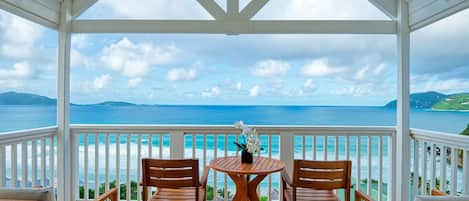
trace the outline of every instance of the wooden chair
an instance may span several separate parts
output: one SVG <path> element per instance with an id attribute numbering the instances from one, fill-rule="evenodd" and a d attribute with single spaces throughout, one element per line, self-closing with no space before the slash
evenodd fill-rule
<path id="1" fill-rule="evenodd" d="M 94 200 L 96 201 L 108 201 L 106 200 L 113 201 L 119 201 L 118 190 L 119 189 L 116 188 L 112 189 L 105 193 L 99 197 Z"/>
<path id="2" fill-rule="evenodd" d="M 356 190 L 355 193 L 355 201 L 373 201 L 373 199 L 371 197 L 359 190 Z"/>
<path id="3" fill-rule="evenodd" d="M 338 201 L 339 199 L 333 190 L 340 189 L 344 189 L 345 199 L 346 201 L 350 201 L 351 177 L 351 169 L 352 165 L 351 161 L 318 161 L 296 160 L 295 159 L 294 164 L 293 183 L 285 170 L 282 173 L 282 181 L 284 197 L 284 201 L 311 200 L 317 200 Z"/>
<path id="4" fill-rule="evenodd" d="M 432 189 L 431 191 L 431 195 L 434 196 L 447 196 L 447 194 L 441 191 L 436 189 Z"/>
<path id="5" fill-rule="evenodd" d="M 205 201 L 206 197 L 206 186 L 209 169 L 205 168 L 202 177 L 199 182 L 199 176 L 198 159 L 172 160 L 144 159 L 142 161 L 143 177 L 142 183 L 143 189 L 143 201 L 149 201 L 148 196 L 148 187 L 156 187 L 157 189 L 156 193 L 152 196 L 151 201 L 168 201 L 173 200 L 184 201 Z"/>

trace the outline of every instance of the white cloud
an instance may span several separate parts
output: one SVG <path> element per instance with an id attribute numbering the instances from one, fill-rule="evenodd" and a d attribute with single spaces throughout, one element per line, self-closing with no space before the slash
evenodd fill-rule
<path id="1" fill-rule="evenodd" d="M 306 77 L 319 77 L 332 75 L 344 72 L 346 68 L 338 67 L 333 67 L 329 66 L 327 59 L 317 59 L 319 60 L 314 60 L 310 63 L 302 67 L 301 71 L 301 75 L 305 76 Z"/>
<path id="2" fill-rule="evenodd" d="M 278 90 L 284 88 L 285 84 L 283 80 L 279 79 L 271 79 L 273 80 L 269 80 L 268 83 L 269 87 L 273 90 Z"/>
<path id="3" fill-rule="evenodd" d="M 305 92 L 309 92 L 313 91 L 317 89 L 317 85 L 315 85 L 314 81 L 313 83 L 313 79 L 309 78 L 311 79 L 308 79 L 304 82 L 303 87 L 301 90 L 301 94 L 303 94 Z"/>
<path id="4" fill-rule="evenodd" d="M 22 18 L 1 12 L 0 15 L 0 31 L 2 40 L 1 49 L 1 53 L 5 56 L 11 59 L 20 60 L 24 60 L 33 58 L 39 56 L 36 54 L 42 53 L 34 47 L 36 43 L 43 35 L 44 29 L 40 26 Z"/>
<path id="5" fill-rule="evenodd" d="M 72 48 L 82 49 L 87 47 L 90 43 L 90 41 L 88 39 L 88 35 L 86 34 L 73 34 L 71 40 L 71 44 Z"/>
<path id="6" fill-rule="evenodd" d="M 82 53 L 86 52 L 86 48 L 89 46 L 91 42 L 90 42 L 87 34 L 75 34 L 72 36 L 71 43 L 71 67 L 83 67 L 87 68 L 93 66 L 95 66 L 97 62 L 96 63 L 95 58 L 86 55 Z"/>
<path id="7" fill-rule="evenodd" d="M 198 74 L 196 69 L 175 68 L 174 68 L 170 70 L 169 70 L 167 74 L 167 80 L 174 81 L 191 81 L 196 79 Z"/>
<path id="8" fill-rule="evenodd" d="M 86 82 L 84 85 L 84 90 L 88 92 L 96 92 L 107 87 L 112 78 L 109 74 L 105 74 L 95 78 L 94 80 L 90 82 Z"/>
<path id="9" fill-rule="evenodd" d="M 236 85 L 236 89 L 237 91 L 241 91 L 242 89 L 242 83 L 241 82 L 237 82 Z"/>
<path id="10" fill-rule="evenodd" d="M 101 58 L 105 66 L 115 71 L 122 73 L 124 76 L 133 78 L 146 76 L 152 65 L 166 64 L 172 61 L 175 57 L 177 50 L 175 46 L 159 47 L 151 43 L 135 43 L 127 38 L 123 38 L 123 39 L 109 46 L 104 48 L 102 57 Z"/>
<path id="11" fill-rule="evenodd" d="M 357 0 L 349 0 L 345 1 L 341 0 L 313 1 L 315 0 L 291 0 L 287 1 L 271 1 L 266 6 L 255 18 L 270 18 L 293 19 L 387 19 L 387 17 L 380 11 L 367 1 Z"/>
<path id="12" fill-rule="evenodd" d="M 10 79 L 6 80 L 0 80 L 0 86 L 2 86 L 3 90 L 8 89 L 18 89 L 24 85 L 24 83 L 23 82 L 18 80 L 13 80 Z"/>
<path id="13" fill-rule="evenodd" d="M 231 79 L 225 79 L 220 81 L 214 86 L 216 86 L 222 91 L 226 93 L 224 95 L 228 96 L 241 93 L 243 88 L 243 85 L 241 81 L 235 81 Z"/>
<path id="14" fill-rule="evenodd" d="M 195 1 L 185 1 L 163 0 L 139 0 L 137 4 L 134 0 L 119 0 L 119 3 L 116 3 L 116 0 L 99 0 L 96 6 L 100 6 L 107 7 L 103 9 L 110 9 L 114 17 L 125 18 L 155 19 L 171 19 L 180 18 L 178 19 L 187 18 L 209 18 L 208 13 Z M 112 17 L 108 12 L 106 18 Z"/>
<path id="15" fill-rule="evenodd" d="M 365 96 L 373 94 L 372 89 L 366 86 L 347 86 L 349 87 L 344 87 L 337 90 L 332 90 L 331 93 L 335 95 L 346 96 L 352 96 L 356 97 Z"/>
<path id="16" fill-rule="evenodd" d="M 26 80 L 33 78 L 35 76 L 34 69 L 26 62 L 22 62 L 18 63 L 14 63 L 13 68 L 7 69 L 0 68 L 0 85 L 4 88 L 18 89 L 24 86 L 26 82 Z"/>
<path id="17" fill-rule="evenodd" d="M 261 77 L 274 77 L 281 76 L 287 74 L 291 67 L 289 63 L 283 61 L 275 60 L 264 60 L 266 61 L 261 61 L 255 64 L 255 65 L 251 72 L 255 75 Z"/>
<path id="18" fill-rule="evenodd" d="M 257 97 L 259 95 L 260 91 L 260 87 L 257 85 L 253 86 L 252 88 L 250 88 L 249 92 L 249 96 L 253 97 Z"/>
<path id="19" fill-rule="evenodd" d="M 109 74 L 106 74 L 96 78 L 93 82 L 93 88 L 96 89 L 102 89 L 106 87 L 107 87 L 107 86 L 109 82 L 112 78 Z"/>
<path id="20" fill-rule="evenodd" d="M 14 64 L 13 69 L 0 69 L 0 79 L 7 79 L 11 80 L 24 79 L 28 79 L 34 76 L 34 71 L 32 67 L 27 63 L 25 62 L 23 62 Z"/>
<path id="21" fill-rule="evenodd" d="M 220 87 L 216 86 L 209 89 L 205 89 L 207 90 L 202 91 L 201 96 L 203 97 L 210 98 L 217 97 L 221 92 L 221 91 Z"/>
<path id="22" fill-rule="evenodd" d="M 364 67 L 360 69 L 354 74 L 353 79 L 360 81 L 369 80 L 374 78 L 382 74 L 385 70 L 385 66 L 384 64 L 380 64 L 375 68 L 373 68 L 369 66 Z"/>
<path id="23" fill-rule="evenodd" d="M 462 79 L 456 78 L 446 79 L 442 79 L 437 76 L 431 75 L 421 75 L 419 76 L 412 76 L 412 92 L 419 92 L 436 91 L 451 94 L 449 93 L 454 93 L 467 92 L 469 89 L 469 79 Z"/>
<path id="24" fill-rule="evenodd" d="M 132 78 L 134 79 L 129 79 L 127 85 L 129 88 L 134 88 L 136 87 L 143 81 L 142 78 Z"/>
<path id="25" fill-rule="evenodd" d="M 81 53 L 80 50 L 73 48 L 71 50 L 71 67 L 91 67 L 94 63 L 93 59 Z"/>

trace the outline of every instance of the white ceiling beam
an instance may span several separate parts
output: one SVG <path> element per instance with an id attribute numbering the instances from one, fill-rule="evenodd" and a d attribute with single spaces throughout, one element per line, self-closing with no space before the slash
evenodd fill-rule
<path id="1" fill-rule="evenodd" d="M 218 19 L 223 19 L 226 17 L 226 13 L 225 12 L 218 4 L 218 3 L 213 0 L 197 0 L 200 5 L 215 19 L 220 20 Z"/>
<path id="2" fill-rule="evenodd" d="M 239 0 L 227 0 L 227 16 L 233 18 L 238 17 L 239 15 Z"/>
<path id="3" fill-rule="evenodd" d="M 76 33 L 164 33 L 187 34 L 195 33 L 206 34 L 302 34 L 397 34 L 397 24 L 395 21 L 385 20 L 321 20 L 314 21 L 296 20 L 239 20 L 237 21 L 229 20 L 139 20 L 75 20 L 72 25 L 72 31 Z"/>
<path id="4" fill-rule="evenodd" d="M 251 0 L 251 2 L 241 11 L 240 15 L 242 18 L 249 19 L 253 18 L 269 1 L 270 0 Z"/>
<path id="5" fill-rule="evenodd" d="M 72 11 L 72 16 L 74 19 L 81 15 L 83 13 L 97 2 L 99 0 L 73 0 Z"/>
<path id="6" fill-rule="evenodd" d="M 369 0 L 369 2 L 379 9 L 386 15 L 390 18 L 392 19 L 396 19 L 397 17 L 397 1 L 395 0 Z"/>
<path id="7" fill-rule="evenodd" d="M 25 18 L 34 22 L 50 28 L 57 29 L 59 20 L 58 7 L 56 6 L 60 3 L 57 2 L 57 5 L 52 5 L 48 5 L 49 1 L 40 2 L 36 0 L 0 0 L 0 8 L 18 16 Z M 54 9 L 55 6 L 57 9 Z"/>
<path id="8" fill-rule="evenodd" d="M 469 0 L 435 0 L 431 1 L 425 0 L 414 0 L 410 2 L 410 26 L 412 31 L 414 31 L 438 21 L 456 13 L 462 10 L 469 8 Z"/>

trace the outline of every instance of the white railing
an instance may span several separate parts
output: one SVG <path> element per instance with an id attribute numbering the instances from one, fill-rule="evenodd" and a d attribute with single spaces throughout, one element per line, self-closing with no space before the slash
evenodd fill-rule
<path id="1" fill-rule="evenodd" d="M 378 201 L 387 200 L 393 200 L 393 181 L 396 169 L 394 160 L 395 140 L 395 128 L 376 127 L 374 128 L 367 128 L 346 130 L 347 128 L 326 132 L 297 134 L 295 137 L 295 153 L 295 158 L 313 160 L 352 160 L 353 170 L 353 179 L 352 183 L 356 189 L 360 189 Z"/>
<path id="2" fill-rule="evenodd" d="M 144 157 L 169 158 L 199 158 L 201 166 L 207 165 L 214 158 L 233 155 L 237 154 L 233 142 L 237 141 L 237 135 L 240 131 L 230 126 L 164 125 L 73 125 L 71 129 L 76 148 L 74 153 L 76 164 L 74 172 L 79 176 L 79 186 L 75 186 L 77 198 L 81 200 L 88 200 L 93 198 L 116 185 L 121 187 L 121 199 L 130 200 L 141 200 L 141 189 L 137 188 L 136 182 L 141 179 L 140 160 Z M 348 127 L 330 126 L 326 127 L 308 126 L 255 126 L 261 136 L 261 143 L 264 149 L 259 155 L 280 159 L 285 162 L 289 171 L 295 158 L 301 158 L 323 160 L 350 159 L 355 164 L 353 169 L 355 186 L 369 192 L 377 200 L 392 200 L 395 169 L 394 165 L 395 139 L 395 127 Z M 212 198 L 217 197 L 228 201 L 235 190 L 230 180 L 221 173 L 211 172 L 209 179 L 209 184 L 212 189 Z M 261 195 L 271 200 L 279 200 L 280 184 L 280 178 L 277 173 L 267 178 L 260 186 Z"/>
<path id="3" fill-rule="evenodd" d="M 0 187 L 24 187 L 47 186 L 54 186 L 55 182 L 56 139 L 57 127 L 46 127 L 48 128 L 43 128 L 10 132 L 0 133 Z"/>
<path id="4" fill-rule="evenodd" d="M 72 125 L 72 133 L 74 145 L 74 172 L 79 180 L 76 190 L 77 200 L 88 200 L 93 198 L 114 186 L 120 186 L 122 200 L 141 200 L 141 191 L 136 182 L 141 179 L 140 159 L 145 157 L 160 158 L 199 158 L 201 166 L 207 165 L 214 158 L 226 156 L 237 155 L 233 143 L 238 140 L 237 135 L 239 131 L 230 126 L 164 125 Z M 261 135 L 261 143 L 264 149 L 259 155 L 283 160 L 291 168 L 293 159 L 330 160 L 348 159 L 353 161 L 353 179 L 354 187 L 366 192 L 377 200 L 393 200 L 395 167 L 395 129 L 391 127 L 346 127 L 330 126 L 326 127 L 306 126 L 256 126 Z M 412 148 L 411 155 L 412 160 L 411 196 L 429 194 L 430 189 L 436 188 L 453 195 L 469 194 L 469 141 L 469 137 L 431 131 L 411 129 Z M 43 128 L 12 132 L 0 133 L 0 187 L 54 186 L 56 178 L 56 127 Z M 223 174 L 211 172 L 209 184 L 214 190 L 214 196 L 228 200 L 235 190 L 230 180 Z M 278 200 L 280 191 L 279 178 L 277 173 L 267 178 L 260 186 L 260 194 L 271 200 Z"/>
<path id="5" fill-rule="evenodd" d="M 141 200 L 141 189 L 137 187 L 141 177 L 141 159 L 146 157 L 151 158 L 169 158 L 168 151 L 169 153 L 169 137 L 166 130 L 162 130 L 157 127 L 149 126 L 125 126 L 121 125 L 109 126 L 90 126 L 73 126 L 72 129 L 76 149 L 74 154 L 77 166 L 73 172 L 76 173 L 79 179 L 79 186 L 76 187 L 76 196 L 81 200 L 92 200 L 112 188 L 119 186 L 121 199 L 130 200 Z"/>
<path id="6" fill-rule="evenodd" d="M 412 170 L 413 174 L 412 181 L 412 196 L 429 194 L 430 189 L 438 189 L 452 195 L 457 195 L 464 194 L 469 195 L 469 137 L 453 134 L 415 129 L 411 129 L 412 143 Z"/>

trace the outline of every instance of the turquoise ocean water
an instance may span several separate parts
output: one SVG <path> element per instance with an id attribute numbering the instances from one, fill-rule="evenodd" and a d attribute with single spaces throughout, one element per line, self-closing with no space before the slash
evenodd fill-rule
<path id="1" fill-rule="evenodd" d="M 256 125 L 345 125 L 380 126 L 390 126 L 395 125 L 395 109 L 380 107 L 331 107 L 309 106 L 151 106 L 114 107 L 110 106 L 71 106 L 71 123 L 76 124 L 203 124 L 230 125 L 239 120 L 244 120 L 247 124 Z M 21 129 L 32 128 L 55 125 L 56 120 L 56 106 L 0 106 L 0 132 Z M 436 111 L 415 109 L 411 111 L 411 127 L 454 133 L 459 133 L 469 122 L 469 112 Z"/>
<path id="2" fill-rule="evenodd" d="M 235 121 L 242 120 L 249 125 L 341 125 L 374 126 L 394 126 L 396 113 L 395 109 L 380 107 L 320 107 L 298 106 L 131 106 L 127 107 L 105 106 L 71 106 L 71 123 L 76 124 L 195 124 L 232 125 Z M 0 132 L 55 125 L 56 113 L 56 108 L 52 106 L 0 106 Z M 420 110 L 411 110 L 411 127 L 453 133 L 458 133 L 464 129 L 469 122 L 469 112 L 459 112 Z M 228 155 L 235 155 L 236 152 L 232 142 L 235 141 L 235 136 L 228 136 L 228 142 L 224 142 L 224 137 L 220 136 L 218 140 L 218 150 L 214 146 L 214 136 L 208 136 L 206 140 L 208 148 L 206 162 L 211 161 L 216 150 L 218 156 L 223 156 L 225 143 L 228 145 Z M 90 173 L 89 187 L 94 187 L 94 147 L 95 141 L 94 136 L 89 136 L 90 147 L 89 151 L 90 161 L 88 168 Z M 155 151 L 162 143 L 163 151 L 167 157 L 169 142 L 169 136 L 164 136 L 162 142 L 157 139 L 153 139 L 153 145 Z M 272 157 L 279 158 L 279 137 L 275 135 L 272 139 Z M 202 159 L 203 147 L 203 136 L 196 136 L 196 156 Z M 124 150 L 126 150 L 126 138 L 122 136 L 120 143 L 122 167 L 125 167 L 126 161 Z M 191 136 L 187 136 L 185 146 L 186 157 L 192 156 L 192 141 Z M 132 156 L 130 173 L 131 178 L 136 178 L 136 172 L 138 161 Z M 295 142 L 295 157 L 297 158 L 301 155 L 302 149 L 301 139 L 297 138 Z M 318 138 L 317 143 L 319 160 L 324 154 L 323 138 Z M 346 138 L 339 138 L 339 143 L 341 147 L 339 151 L 340 159 L 345 157 L 344 142 Z M 356 153 L 355 146 L 357 139 L 351 138 L 351 150 L 352 160 Z M 104 181 L 104 165 L 100 163 L 99 176 L 100 183 Z M 131 151 L 136 149 L 137 136 L 131 136 Z M 217 176 L 217 187 L 221 188 L 224 184 L 224 176 Z M 328 151 L 334 150 L 335 138 L 329 138 Z M 80 136 L 80 157 L 83 157 L 83 148 L 84 137 Z M 311 151 L 312 139 L 308 137 L 306 141 L 307 152 Z M 279 187 L 278 177 L 274 176 L 272 180 L 274 187 Z M 367 139 L 362 139 L 362 150 L 367 150 Z M 115 137 L 111 136 L 111 148 L 117 146 Z M 144 135 L 142 140 L 143 146 L 148 146 L 148 139 Z M 377 139 L 372 139 L 372 148 L 377 150 Z M 265 147 L 268 142 L 267 137 L 263 136 L 261 142 Z M 386 146 L 385 148 L 385 172 L 388 165 Z M 106 139 L 101 135 L 99 140 L 102 148 Z M 84 172 L 80 171 L 80 183 L 83 184 Z M 377 160 L 377 152 L 373 152 L 372 157 L 373 162 Z M 121 172 L 120 179 L 125 182 L 125 172 Z M 261 190 L 266 192 L 268 183 L 264 183 Z M 110 171 L 110 179 L 115 178 L 115 171 Z M 111 159 L 110 164 L 115 164 L 115 155 Z M 367 175 L 367 170 L 362 170 L 361 175 Z M 362 152 L 363 158 L 367 158 L 367 152 Z M 234 186 L 229 182 L 229 188 L 233 190 Z M 372 169 L 376 168 L 377 164 L 373 163 Z M 98 153 L 101 158 L 105 153 Z M 367 161 L 363 161 L 363 165 L 367 165 Z M 306 158 L 313 158 L 310 154 Z M 375 170 L 373 177 L 377 177 Z M 209 176 L 213 180 L 213 173 Z M 111 151 L 111 156 L 116 154 Z M 261 155 L 267 155 L 266 151 Z M 384 176 L 385 182 L 388 176 Z"/>

